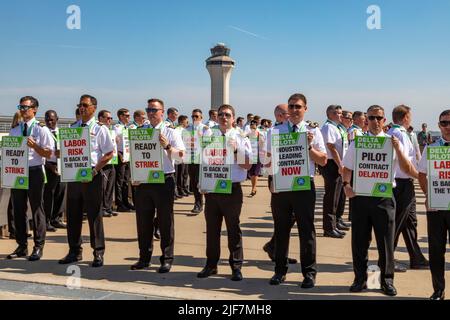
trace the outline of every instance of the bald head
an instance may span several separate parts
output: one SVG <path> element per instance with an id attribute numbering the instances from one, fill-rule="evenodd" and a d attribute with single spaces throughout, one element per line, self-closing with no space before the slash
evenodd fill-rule
<path id="1" fill-rule="evenodd" d="M 274 113 L 276 120 L 277 123 L 282 123 L 288 120 L 289 116 L 288 111 L 288 104 L 279 104 L 275 109 Z"/>

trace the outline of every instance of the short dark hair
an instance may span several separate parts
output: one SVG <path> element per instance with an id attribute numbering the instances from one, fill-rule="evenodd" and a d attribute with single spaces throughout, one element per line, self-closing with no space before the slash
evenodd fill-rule
<path id="1" fill-rule="evenodd" d="M 254 120 L 259 121 L 257 120 L 261 120 L 261 117 L 257 115 L 255 115 L 253 119 Z"/>
<path id="2" fill-rule="evenodd" d="M 218 110 L 212 109 L 210 110 L 209 111 L 209 116 L 211 117 L 212 114 L 216 112 L 218 112 Z"/>
<path id="3" fill-rule="evenodd" d="M 188 120 L 188 117 L 185 115 L 180 115 L 178 118 L 178 123 L 179 123 L 183 121 Z"/>
<path id="4" fill-rule="evenodd" d="M 91 104 L 97 107 L 97 103 L 98 103 L 96 98 L 90 95 L 84 94 L 86 95 L 82 95 L 80 98 L 80 101 L 87 98 L 90 99 Z"/>
<path id="5" fill-rule="evenodd" d="M 31 103 L 31 107 L 37 108 L 39 107 L 39 103 L 37 99 L 32 96 L 25 96 L 20 99 L 20 104 L 21 104 L 26 101 L 30 101 Z"/>
<path id="6" fill-rule="evenodd" d="M 80 111 L 78 107 L 75 112 L 75 115 L 78 116 L 80 115 Z"/>
<path id="7" fill-rule="evenodd" d="M 221 106 L 220 106 L 218 110 L 218 112 L 220 112 L 224 109 L 230 109 L 232 112 L 234 118 L 235 116 L 235 110 L 231 105 L 225 104 Z"/>
<path id="8" fill-rule="evenodd" d="M 241 121 L 246 120 L 242 117 L 238 117 L 236 121 L 238 123 Z"/>
<path id="9" fill-rule="evenodd" d="M 385 116 L 385 111 L 383 107 L 378 105 L 373 105 L 369 107 L 367 111 L 367 113 L 371 112 L 372 111 L 381 110 Z"/>
<path id="10" fill-rule="evenodd" d="M 195 109 L 191 112 L 194 113 L 199 113 L 203 115 L 202 110 L 198 109 Z"/>
<path id="11" fill-rule="evenodd" d="M 153 103 L 157 103 L 161 104 L 161 105 L 163 109 L 165 108 L 164 103 L 161 99 L 153 98 L 152 98 L 148 100 L 148 104 Z"/>
<path id="12" fill-rule="evenodd" d="M 403 120 L 404 117 L 410 112 L 411 108 L 405 105 L 399 105 L 393 109 L 392 116 L 394 123 L 397 123 Z"/>
<path id="13" fill-rule="evenodd" d="M 342 110 L 342 106 L 338 105 L 332 105 L 328 106 L 328 107 L 326 111 L 327 116 L 328 116 L 333 112 L 335 112 L 340 109 L 341 110 Z"/>
<path id="14" fill-rule="evenodd" d="M 289 99 L 288 98 L 288 102 L 292 100 L 302 100 L 305 104 L 306 106 L 307 104 L 307 99 L 304 94 L 298 93 L 294 93 L 296 94 L 291 95 Z"/>
<path id="15" fill-rule="evenodd" d="M 349 115 L 353 115 L 353 112 L 345 110 L 344 112 L 343 110 L 343 115 L 344 117 L 348 117 Z"/>
<path id="16" fill-rule="evenodd" d="M 110 111 L 106 110 L 101 110 L 98 114 L 98 118 L 103 117 L 105 117 L 106 112 L 107 113 L 111 113 Z"/>
<path id="17" fill-rule="evenodd" d="M 126 113 L 129 113 L 129 110 L 125 108 L 122 108 L 117 111 L 117 115 L 118 117 L 122 116 Z"/>
<path id="18" fill-rule="evenodd" d="M 170 114 L 177 113 L 179 112 L 178 109 L 177 109 L 173 107 L 172 107 L 168 109 L 167 112 L 168 116 Z"/>
<path id="19" fill-rule="evenodd" d="M 365 114 L 363 112 L 359 111 L 355 111 L 353 114 L 352 119 L 353 117 L 353 121 L 354 120 L 360 117 L 365 116 Z"/>
<path id="20" fill-rule="evenodd" d="M 251 113 L 249 113 L 248 115 L 247 113 L 247 118 L 252 117 L 255 115 Z"/>
<path id="21" fill-rule="evenodd" d="M 444 111 L 440 114 L 439 119 L 440 119 L 446 116 L 449 116 L 450 114 L 450 109 Z"/>
<path id="22" fill-rule="evenodd" d="M 58 116 L 56 111 L 51 109 L 52 110 L 48 110 L 46 111 L 44 117 L 45 115 L 45 118 L 51 115 L 51 113 L 52 115 L 53 113 L 58 120 Z"/>
<path id="23" fill-rule="evenodd" d="M 145 117 L 145 111 L 143 110 L 136 110 L 133 115 L 134 120 L 136 117 L 144 115 Z"/>

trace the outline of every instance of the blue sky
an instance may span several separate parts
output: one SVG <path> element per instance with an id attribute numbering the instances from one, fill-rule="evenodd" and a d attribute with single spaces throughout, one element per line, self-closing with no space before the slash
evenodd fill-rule
<path id="1" fill-rule="evenodd" d="M 47 108 L 56 108 L 62 116 L 71 116 L 81 94 L 90 93 L 97 97 L 101 106 L 115 111 L 121 107 L 144 108 L 149 97 L 161 97 L 168 106 L 177 106 L 186 114 L 195 106 L 207 111 L 210 103 L 210 79 L 204 64 L 210 48 L 219 41 L 231 46 L 231 56 L 238 62 L 231 81 L 231 102 L 242 116 L 251 111 L 270 118 L 275 104 L 286 102 L 290 93 L 303 92 L 309 99 L 309 119 L 323 122 L 326 105 L 338 103 L 351 110 L 364 110 L 372 104 L 382 104 L 389 112 L 396 104 L 405 103 L 414 108 L 414 126 L 426 121 L 434 129 L 438 114 L 450 105 L 450 0 L 418 1 L 397 0 L 383 1 L 376 0 L 306 1 L 294 0 L 236 1 L 217 2 L 198 0 L 140 1 L 73 0 L 3 1 L 0 5 L 0 114 L 12 114 L 20 96 L 33 94 L 41 101 L 41 113 Z M 367 7 L 373 4 L 380 6 L 382 30 L 371 30 L 366 27 Z M 68 30 L 66 9 L 71 3 L 81 7 L 81 30 Z"/>

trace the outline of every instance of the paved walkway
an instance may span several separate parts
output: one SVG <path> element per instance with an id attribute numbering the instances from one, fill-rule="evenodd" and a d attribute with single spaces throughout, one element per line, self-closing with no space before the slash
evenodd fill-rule
<path id="1" fill-rule="evenodd" d="M 222 258 L 218 275 L 207 279 L 197 279 L 195 274 L 203 268 L 205 261 L 205 223 L 203 214 L 195 217 L 187 216 L 193 206 L 193 197 L 178 200 L 175 207 L 175 263 L 170 274 L 160 275 L 156 271 L 159 266 L 159 242 L 157 242 L 151 268 L 143 271 L 130 271 L 128 267 L 137 260 L 138 251 L 136 239 L 136 225 L 134 213 L 121 214 L 121 216 L 105 219 L 105 231 L 107 239 L 105 266 L 100 269 L 93 269 L 88 266 L 92 258 L 89 243 L 87 222 L 84 226 L 84 261 L 78 265 L 81 276 L 81 288 L 126 294 L 134 294 L 148 298 L 203 299 L 387 299 L 379 291 L 375 290 L 357 294 L 351 294 L 348 289 L 353 280 L 350 235 L 341 240 L 322 237 L 322 209 L 323 184 L 321 178 L 317 176 L 318 194 L 316 224 L 318 237 L 317 242 L 317 256 L 319 267 L 316 289 L 302 290 L 299 285 L 302 278 L 299 264 L 291 266 L 286 283 L 278 287 L 269 286 L 268 282 L 273 273 L 274 266 L 261 247 L 272 237 L 273 226 L 270 208 L 270 194 L 266 187 L 267 183 L 264 179 L 259 182 L 258 194 L 253 198 L 245 197 L 241 221 L 244 237 L 245 264 L 243 269 L 244 281 L 239 283 L 229 281 L 230 269 L 228 265 L 228 249 L 224 230 L 222 240 Z M 6 255 L 15 249 L 16 243 L 10 240 L 0 240 L 0 279 L 22 281 L 24 289 L 31 283 L 64 286 L 73 284 L 75 279 L 71 276 L 74 271 L 56 262 L 67 253 L 65 229 L 54 233 L 49 233 L 43 260 L 32 263 L 22 259 L 11 261 L 5 260 Z M 426 299 L 432 294 L 431 275 L 428 270 L 413 271 L 396 275 L 395 282 L 399 295 L 395 299 Z M 426 218 L 424 212 L 424 198 L 420 191 L 418 198 L 419 242 L 427 256 Z M 290 256 L 299 259 L 299 243 L 296 229 L 292 233 Z M 408 262 L 408 255 L 402 240 L 395 256 L 401 261 Z M 0 299 L 27 297 L 3 292 L 0 285 Z M 377 254 L 374 241 L 370 251 L 370 262 L 376 264 Z M 245 196 L 250 193 L 250 183 L 245 183 L 243 187 Z M 22 291 L 21 294 L 35 295 L 35 292 Z M 74 297 L 59 295 L 60 298 L 80 298 L 80 295 Z M 450 273 L 450 263 L 447 263 L 447 277 Z M 83 297 L 88 299 L 93 297 L 87 294 Z"/>

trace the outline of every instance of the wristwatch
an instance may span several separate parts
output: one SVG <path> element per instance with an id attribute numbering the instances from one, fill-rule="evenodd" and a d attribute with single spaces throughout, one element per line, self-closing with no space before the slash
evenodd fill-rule
<path id="1" fill-rule="evenodd" d="M 172 148 L 171 144 L 169 144 L 163 149 L 168 151 Z"/>

